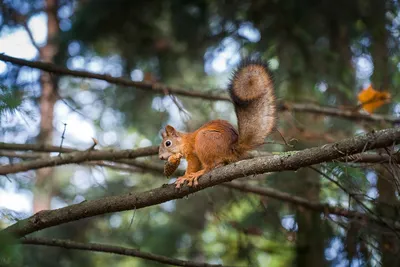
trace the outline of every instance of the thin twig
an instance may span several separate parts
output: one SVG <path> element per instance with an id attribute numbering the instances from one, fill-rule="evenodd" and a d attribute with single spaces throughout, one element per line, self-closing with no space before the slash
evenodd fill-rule
<path id="1" fill-rule="evenodd" d="M 65 138 L 66 127 L 67 125 L 66 123 L 62 123 L 64 124 L 63 134 L 62 132 L 61 138 L 60 149 L 59 156 L 60 156 L 62 152 L 61 153 L 62 149 L 63 142 Z"/>
<path id="2" fill-rule="evenodd" d="M 94 149 L 98 143 L 97 139 L 96 138 L 92 138 L 93 142 L 92 146 L 87 149 L 87 151 L 91 151 L 94 150 Z"/>
<path id="3" fill-rule="evenodd" d="M 22 25 L 27 33 L 33 46 L 34 46 L 39 53 L 40 53 L 41 50 L 39 45 L 37 44 L 29 27 L 26 21 L 26 20 L 25 16 L 22 22 Z M 20 14 L 19 16 L 21 16 Z"/>

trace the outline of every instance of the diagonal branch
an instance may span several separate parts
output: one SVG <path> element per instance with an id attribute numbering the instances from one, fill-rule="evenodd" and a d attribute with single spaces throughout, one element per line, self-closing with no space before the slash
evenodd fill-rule
<path id="1" fill-rule="evenodd" d="M 189 187 L 185 186 L 178 191 L 174 185 L 163 185 L 162 187 L 139 193 L 130 193 L 123 195 L 107 197 L 95 200 L 91 200 L 59 209 L 53 210 L 42 211 L 26 219 L 20 221 L 3 230 L 18 237 L 22 237 L 28 234 L 57 225 L 81 219 L 108 213 L 142 208 L 159 204 L 170 200 L 182 198 L 194 192 L 242 177 L 269 172 L 275 172 L 293 170 L 324 162 L 333 160 L 344 156 L 358 153 L 372 149 L 386 147 L 400 143 L 400 128 L 392 128 L 369 133 L 335 143 L 303 150 L 290 155 L 263 157 L 247 160 L 245 160 L 215 169 L 201 177 L 197 187 Z"/>
<path id="2" fill-rule="evenodd" d="M 270 197 L 304 207 L 316 211 L 339 215 L 346 217 L 349 212 L 348 210 L 342 208 L 334 207 L 320 203 L 314 203 L 309 201 L 309 200 L 294 196 L 274 189 L 254 187 L 243 183 L 232 183 L 221 184 L 223 186 L 245 192 L 248 192 Z M 86 163 L 95 166 L 101 166 L 122 171 L 132 172 L 149 171 L 158 174 L 163 174 L 164 169 L 162 165 L 138 161 L 136 160 L 118 160 L 118 165 L 100 161 L 94 161 Z M 398 155 L 394 158 L 391 159 L 389 155 L 369 154 L 363 153 L 365 154 L 356 154 L 343 158 L 335 160 L 337 161 L 343 161 L 356 160 L 353 162 L 362 163 L 386 163 L 390 161 L 395 162 L 393 163 L 399 162 Z M 0 156 L 30 158 L 36 158 L 41 156 L 28 154 L 16 154 L 13 152 L 4 152 L 0 151 Z M 368 215 L 359 212 L 357 217 L 362 218 Z M 175 173 L 179 176 L 184 174 L 183 170 L 179 170 Z M 376 217 L 372 217 L 371 220 L 376 221 L 378 220 L 382 222 L 382 220 Z M 349 192 L 339 184 L 340 189 L 341 188 L 350 195 L 353 195 Z M 127 164 L 127 166 L 121 165 L 122 164 Z M 321 174 L 321 171 L 316 170 Z M 309 167 L 315 170 L 315 168 Z M 373 213 L 369 210 L 372 215 Z M 334 180 L 333 182 L 337 184 Z"/>
<path id="3" fill-rule="evenodd" d="M 258 187 L 249 185 L 245 183 L 234 182 L 224 184 L 224 186 L 230 188 L 238 190 L 244 192 L 253 193 L 258 195 L 265 196 L 291 203 L 295 205 L 299 206 L 318 212 L 337 215 L 343 217 L 373 222 L 373 223 L 386 226 L 390 226 L 394 225 L 396 230 L 400 231 L 400 221 L 393 221 L 389 219 L 376 216 L 371 214 L 367 214 L 339 207 L 335 207 L 325 203 L 315 202 L 280 191 L 275 189 Z"/>
<path id="4" fill-rule="evenodd" d="M 191 91 L 180 88 L 170 87 L 159 83 L 141 82 L 133 81 L 125 78 L 113 77 L 109 75 L 100 74 L 84 71 L 71 70 L 54 64 L 37 61 L 31 61 L 0 54 L 0 60 L 13 63 L 17 65 L 26 66 L 61 75 L 71 76 L 83 78 L 89 78 L 101 80 L 114 84 L 129 87 L 133 87 L 155 93 L 162 94 L 170 94 L 215 101 L 230 101 L 229 97 L 225 95 L 219 95 L 207 93 L 203 93 L 199 91 Z M 278 107 L 281 111 L 292 111 L 312 113 L 320 115 L 333 116 L 355 121 L 379 121 L 391 123 L 400 123 L 400 117 L 395 117 L 373 114 L 362 114 L 358 112 L 350 110 L 344 110 L 332 107 L 325 107 L 311 104 L 291 103 L 282 102 Z"/>
<path id="5" fill-rule="evenodd" d="M 27 237 L 20 240 L 22 244 L 33 245 L 41 245 L 46 246 L 59 247 L 67 249 L 73 249 L 89 251 L 96 252 L 102 252 L 115 254 L 127 256 L 135 257 L 170 265 L 177 266 L 204 267 L 223 267 L 223 265 L 217 265 L 177 259 L 171 258 L 164 256 L 141 251 L 139 249 L 135 249 L 118 246 L 109 245 L 96 243 L 85 243 L 77 242 L 69 240 L 55 239 L 39 238 L 29 238 Z"/>
<path id="6" fill-rule="evenodd" d="M 39 53 L 40 53 L 41 49 L 40 47 L 35 40 L 32 32 L 29 27 L 27 23 L 26 18 L 23 18 L 25 19 L 21 22 L 23 27 L 27 33 L 33 46 L 34 46 Z"/>

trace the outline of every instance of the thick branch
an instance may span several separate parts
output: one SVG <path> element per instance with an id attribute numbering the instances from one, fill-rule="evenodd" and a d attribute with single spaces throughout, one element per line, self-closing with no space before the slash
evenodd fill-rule
<path id="1" fill-rule="evenodd" d="M 115 246 L 103 244 L 95 243 L 84 243 L 76 242 L 68 240 L 54 239 L 38 238 L 22 238 L 21 241 L 22 244 L 37 245 L 50 246 L 55 247 L 59 247 L 67 249 L 73 249 L 89 251 L 96 252 L 103 252 L 115 254 L 140 258 L 166 264 L 177 266 L 205 267 L 212 267 L 223 266 L 221 265 L 216 265 L 176 259 L 141 251 L 137 249 L 127 248 L 119 246 Z"/>
<path id="2" fill-rule="evenodd" d="M 35 68 L 54 73 L 60 75 L 64 75 L 85 78 L 89 78 L 101 80 L 114 84 L 129 87 L 133 87 L 155 93 L 164 94 L 171 94 L 216 101 L 230 101 L 229 97 L 225 95 L 215 95 L 208 93 L 204 93 L 197 91 L 189 91 L 184 89 L 172 87 L 157 83 L 145 82 L 138 82 L 123 78 L 113 77 L 109 75 L 99 74 L 83 71 L 72 70 L 54 64 L 37 61 L 30 61 L 8 56 L 0 53 L 0 60 L 13 63 L 13 64 Z M 364 114 L 349 110 L 344 110 L 332 107 L 325 107 L 309 104 L 281 103 L 278 108 L 282 111 L 286 110 L 293 111 L 313 113 L 315 114 L 340 117 L 351 120 L 363 121 L 383 121 L 391 123 L 400 123 L 400 118 L 373 114 L 372 115 Z"/>
<path id="3" fill-rule="evenodd" d="M 106 160 L 129 165 L 159 173 L 163 173 L 163 166 L 156 165 L 138 161 L 125 159 L 125 153 L 133 150 L 115 151 L 81 151 L 70 148 L 60 148 L 56 146 L 48 146 L 29 144 L 14 144 L 0 143 L 0 156 L 30 159 L 37 159 L 34 161 L 24 162 L 20 163 L 0 166 L 0 175 L 15 173 L 46 167 L 51 167 L 68 164 L 86 162 L 96 160 L 97 162 L 89 163 L 92 165 L 99 164 L 97 165 L 108 167 L 115 167 L 113 166 L 99 161 Z M 390 155 L 368 154 L 364 153 L 362 154 L 357 154 L 336 159 L 336 161 L 351 163 L 400 163 L 400 157 L 398 154 Z M 18 154 L 14 152 L 1 151 L 1 149 L 10 150 L 28 150 L 46 152 L 59 152 L 70 153 L 65 155 L 50 157 L 36 153 L 25 154 Z M 159 152 L 157 147 L 146 147 L 143 152 L 136 155 L 130 156 L 132 158 L 155 155 Z M 256 157 L 262 155 L 271 155 L 269 153 L 258 152 L 251 157 Z"/>
<path id="4" fill-rule="evenodd" d="M 55 210 L 42 211 L 3 230 L 19 237 L 47 228 L 80 219 L 108 213 L 142 208 L 159 204 L 171 200 L 181 198 L 197 191 L 242 177 L 269 172 L 274 172 L 292 170 L 296 170 L 300 168 L 336 159 L 348 155 L 354 154 L 373 149 L 391 146 L 400 142 L 400 128 L 393 128 L 374 132 L 348 139 L 335 143 L 313 148 L 303 150 L 291 155 L 263 157 L 242 161 L 218 168 L 201 177 L 197 187 L 189 187 L 185 186 L 178 191 L 174 185 L 167 185 L 148 191 L 140 193 L 129 193 L 124 195 L 107 197 L 95 200 L 91 200 Z"/>
<path id="5" fill-rule="evenodd" d="M 10 174 L 20 172 L 32 170 L 42 168 L 75 163 L 79 163 L 88 161 L 105 160 L 113 160 L 130 158 L 132 159 L 137 157 L 154 155 L 158 152 L 158 147 L 147 147 L 134 150 L 124 150 L 116 151 L 112 150 L 104 151 L 93 151 L 89 150 L 87 151 L 67 153 L 62 155 L 29 161 L 16 164 L 12 164 L 0 166 L 0 175 Z"/>

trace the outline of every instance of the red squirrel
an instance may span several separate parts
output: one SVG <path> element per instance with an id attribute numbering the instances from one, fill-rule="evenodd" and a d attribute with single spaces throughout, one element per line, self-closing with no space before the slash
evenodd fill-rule
<path id="1" fill-rule="evenodd" d="M 198 185 L 198 178 L 204 174 L 217 167 L 240 160 L 251 150 L 264 143 L 264 138 L 273 131 L 276 123 L 276 100 L 274 90 L 273 78 L 266 63 L 256 60 L 247 59 L 242 61 L 238 67 L 233 73 L 228 89 L 233 103 L 238 121 L 238 130 L 227 121 L 223 120 L 212 120 L 202 126 L 194 132 L 186 133 L 178 131 L 173 127 L 168 124 L 165 128 L 165 132 L 162 132 L 162 142 L 159 148 L 159 159 L 169 161 L 166 163 L 178 164 L 181 157 L 186 158 L 188 165 L 185 174 L 177 179 L 175 183 L 177 189 L 187 181 L 189 186 Z"/>

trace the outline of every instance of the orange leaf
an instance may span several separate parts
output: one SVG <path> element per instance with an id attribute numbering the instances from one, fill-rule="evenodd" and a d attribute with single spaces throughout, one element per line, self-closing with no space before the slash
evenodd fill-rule
<path id="1" fill-rule="evenodd" d="M 389 92 L 385 91 L 380 92 L 373 89 L 371 85 L 368 85 L 370 86 L 366 88 L 361 91 L 358 95 L 358 99 L 362 105 L 363 109 L 369 113 L 372 114 L 376 109 L 380 107 L 386 103 L 389 103 L 391 98 L 391 94 Z"/>

